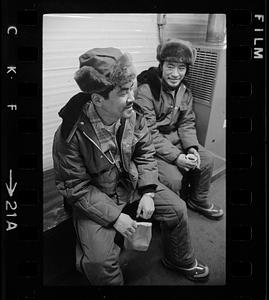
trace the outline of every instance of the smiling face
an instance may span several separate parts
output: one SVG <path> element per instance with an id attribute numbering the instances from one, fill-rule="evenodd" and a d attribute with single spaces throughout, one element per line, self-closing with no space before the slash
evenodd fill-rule
<path id="1" fill-rule="evenodd" d="M 102 96 L 98 94 L 93 94 L 92 97 L 93 102 L 95 105 L 98 113 L 101 118 L 107 125 L 111 124 L 121 118 L 121 117 L 126 118 L 130 118 L 132 114 L 133 110 L 134 94 L 134 81 L 125 84 L 121 86 L 116 86 L 113 90 L 109 92 L 108 96 L 106 99 Z"/>
<path id="2" fill-rule="evenodd" d="M 162 66 L 162 77 L 164 81 L 168 84 L 168 86 L 174 89 L 179 86 L 179 85 L 184 78 L 187 70 L 186 64 L 182 63 L 172 62 L 168 61 L 164 61 L 163 65 Z"/>
<path id="3" fill-rule="evenodd" d="M 129 118 L 130 118 L 133 110 L 134 94 L 134 82 L 130 82 L 120 87 L 118 86 L 110 92 L 108 99 L 103 102 L 103 108 L 113 116 L 119 119 L 120 117 Z"/>

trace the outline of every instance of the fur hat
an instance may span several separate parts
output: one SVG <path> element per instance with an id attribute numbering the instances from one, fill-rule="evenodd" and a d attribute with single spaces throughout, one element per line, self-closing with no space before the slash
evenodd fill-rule
<path id="1" fill-rule="evenodd" d="M 134 81 L 136 74 L 132 61 L 130 54 L 123 54 L 119 49 L 115 48 L 95 48 L 88 51 L 79 57 L 80 67 L 78 71 L 75 74 L 74 78 L 77 83 L 82 91 L 87 93 L 98 92 L 103 91 L 112 86 L 120 86 L 129 82 Z"/>
<path id="2" fill-rule="evenodd" d="M 157 60 L 161 63 L 165 61 L 181 62 L 187 64 L 193 65 L 195 61 L 196 55 L 196 49 L 192 47 L 192 45 L 190 42 L 176 39 L 172 40 L 168 40 L 161 44 L 157 47 Z"/>

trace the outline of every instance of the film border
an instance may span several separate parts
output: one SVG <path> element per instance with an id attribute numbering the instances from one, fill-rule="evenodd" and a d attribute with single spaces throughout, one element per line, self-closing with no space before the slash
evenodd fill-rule
<path id="1" fill-rule="evenodd" d="M 1 190 L 3 202 L 1 208 L 2 231 L 6 228 L 5 220 L 17 225 L 17 229 L 6 231 L 3 235 L 2 262 L 6 269 L 2 269 L 3 299 L 46 299 L 62 293 L 77 296 L 77 290 L 70 288 L 56 288 L 42 287 L 42 235 L 42 116 L 42 15 L 46 13 L 81 12 L 92 11 L 90 5 L 82 4 L 79 8 L 70 1 L 61 6 L 61 0 L 56 3 L 40 1 L 40 3 L 24 2 L 17 4 L 11 1 L 2 4 L 2 35 L 3 47 L 1 64 L 3 74 L 1 98 L 2 106 L 2 133 L 1 172 L 4 184 Z M 259 1 L 250 5 L 236 0 L 230 8 L 222 7 L 221 12 L 227 14 L 228 39 L 227 96 L 227 236 L 227 285 L 222 287 L 196 287 L 191 292 L 189 287 L 158 287 L 159 296 L 165 297 L 178 291 L 184 294 L 201 299 L 216 299 L 215 295 L 222 294 L 217 298 L 248 299 L 259 299 L 265 295 L 267 273 L 263 267 L 266 255 L 265 225 L 267 208 L 265 201 L 264 159 L 266 163 L 265 150 L 265 69 L 265 20 L 261 23 L 262 15 L 265 19 L 265 2 Z M 92 297 L 100 299 L 113 299 L 118 297 L 119 289 L 91 288 Z M 141 294 L 141 288 L 124 287 L 119 291 L 122 296 L 130 293 L 134 296 Z M 83 287 L 81 291 L 84 296 L 88 291 Z M 162 7 L 154 4 L 156 11 Z M 152 11 L 152 6 L 144 9 Z M 243 236 L 247 238 L 243 241 L 239 241 Z M 185 11 L 194 11 L 191 7 Z M 253 107 L 258 100 L 258 106 Z M 128 6 L 127 11 L 133 10 Z M 239 268 L 245 271 L 238 272 Z"/>

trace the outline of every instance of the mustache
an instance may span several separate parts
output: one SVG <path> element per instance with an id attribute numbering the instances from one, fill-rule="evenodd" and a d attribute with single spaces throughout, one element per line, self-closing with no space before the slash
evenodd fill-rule
<path id="1" fill-rule="evenodd" d="M 135 101 L 128 101 L 128 102 L 125 107 L 126 109 L 132 107 L 134 102 Z"/>
<path id="2" fill-rule="evenodd" d="M 128 109 L 133 107 L 133 102 L 132 104 L 128 104 L 130 105 L 125 106 L 125 109 Z"/>

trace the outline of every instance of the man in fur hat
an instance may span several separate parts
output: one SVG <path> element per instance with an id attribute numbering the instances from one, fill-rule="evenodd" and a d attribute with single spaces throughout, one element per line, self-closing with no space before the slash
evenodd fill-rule
<path id="1" fill-rule="evenodd" d="M 156 151 L 156 157 L 158 162 L 159 180 L 185 200 L 189 208 L 211 219 L 218 220 L 223 216 L 223 210 L 209 201 L 208 196 L 213 168 L 213 158 L 211 154 L 198 143 L 195 125 L 195 116 L 193 110 L 193 98 L 191 92 L 185 85 L 183 81 L 190 65 L 194 63 L 196 54 L 195 50 L 189 42 L 181 40 L 169 40 L 158 46 L 157 51 L 157 58 L 159 62 L 159 68 L 152 67 L 148 70 L 141 73 L 137 78 L 139 85 L 136 96 L 137 103 L 143 107 L 148 126 L 151 132 Z"/>
<path id="2" fill-rule="evenodd" d="M 185 203 L 173 192 L 158 181 L 157 163 L 154 157 L 155 152 L 151 137 L 140 107 L 134 103 L 134 97 L 133 92 L 136 76 L 130 56 L 115 48 L 94 48 L 80 56 L 80 67 L 74 76 L 82 92 L 72 97 L 69 101 L 61 110 L 59 114 L 63 121 L 55 134 L 53 146 L 53 155 L 56 183 L 58 189 L 72 208 L 73 223 L 77 236 L 76 259 L 77 269 L 85 274 L 92 285 L 120 285 L 124 283 L 119 261 L 120 247 L 123 237 L 130 238 L 137 228 L 136 220 L 140 217 L 147 220 L 153 217 L 160 222 L 163 235 L 164 258 L 163 262 L 165 266 L 170 267 L 194 281 L 203 281 L 208 278 L 209 270 L 207 266 L 199 263 L 195 257 L 189 234 L 188 221 Z"/>

